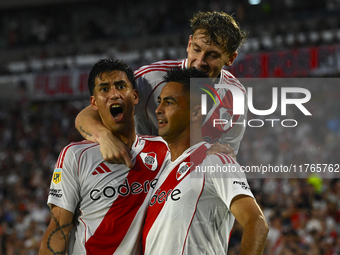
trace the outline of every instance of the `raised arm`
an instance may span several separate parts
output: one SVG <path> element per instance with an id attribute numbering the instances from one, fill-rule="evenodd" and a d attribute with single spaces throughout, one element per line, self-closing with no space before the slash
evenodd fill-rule
<path id="1" fill-rule="evenodd" d="M 98 113 L 89 105 L 80 112 L 77 116 L 75 120 L 75 126 L 76 128 L 84 138 L 90 141 L 100 143 L 100 150 L 104 160 L 110 163 L 125 164 L 130 168 L 132 168 L 133 164 L 131 160 L 132 156 L 128 148 L 122 141 L 112 134 L 113 133 L 104 126 Z"/>
<path id="2" fill-rule="evenodd" d="M 238 222 L 242 225 L 244 229 L 242 237 L 241 244 L 240 255 L 261 255 L 264 249 L 267 236 L 269 229 L 266 221 L 261 209 L 253 198 L 245 195 L 238 195 L 232 200 L 230 208 L 232 213 L 235 217 Z"/>
<path id="3" fill-rule="evenodd" d="M 97 111 L 95 111 L 90 105 L 85 108 L 76 116 L 75 123 L 75 127 L 84 138 L 90 141 L 99 143 L 100 142 L 100 138 L 101 132 L 105 132 L 107 129 L 103 124 L 99 115 Z"/>
<path id="4" fill-rule="evenodd" d="M 43 236 L 39 252 L 39 255 L 60 254 L 66 254 L 68 249 L 69 239 L 69 234 L 73 225 L 73 213 L 62 208 L 52 205 L 51 214 L 51 219 L 49 225 L 46 230 Z"/>

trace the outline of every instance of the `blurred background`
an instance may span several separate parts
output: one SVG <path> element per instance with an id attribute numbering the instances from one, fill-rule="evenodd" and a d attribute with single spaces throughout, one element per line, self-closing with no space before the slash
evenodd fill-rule
<path id="1" fill-rule="evenodd" d="M 62 148 L 72 141 L 78 141 L 82 139 L 74 127 L 74 119 L 78 112 L 90 103 L 87 85 L 87 75 L 92 65 L 100 58 L 109 57 L 121 58 L 134 69 L 157 60 L 185 58 L 187 41 L 191 32 L 187 21 L 198 11 L 223 11 L 233 15 L 243 29 L 248 30 L 248 40 L 240 49 L 236 62 L 228 69 L 238 78 L 298 78 L 319 79 L 319 84 L 310 87 L 312 95 L 309 108 L 313 115 L 313 119 L 303 118 L 292 109 L 291 115 L 299 119 L 298 127 L 290 129 L 266 126 L 262 128 L 247 128 L 238 156 L 241 165 L 320 163 L 340 164 L 340 85 L 337 79 L 340 74 L 340 0 L 233 0 L 225 1 L 187 0 L 182 2 L 165 0 L 156 2 L 149 0 L 138 1 L 42 0 L 1 0 L 0 7 L 0 255 L 37 254 L 41 238 L 51 217 L 46 202 L 54 165 Z M 340 254 L 340 173 L 333 173 L 332 178 L 322 178 L 315 174 L 305 178 L 265 178 L 249 180 L 252 190 L 265 213 L 270 229 L 265 254 L 288 255 L 331 255 Z M 236 222 L 230 241 L 229 254 L 238 254 L 242 228 Z M 271 90 L 267 90 L 254 98 L 254 104 L 262 105 L 270 95 Z M 330 78 L 334 86 L 326 86 Z M 249 114 L 248 118 L 257 118 Z"/>

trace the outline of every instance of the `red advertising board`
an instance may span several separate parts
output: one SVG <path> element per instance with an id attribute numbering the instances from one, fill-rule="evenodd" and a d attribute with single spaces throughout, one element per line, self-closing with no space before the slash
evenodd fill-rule
<path id="1" fill-rule="evenodd" d="M 65 98 L 89 96 L 89 93 L 87 85 L 88 71 L 76 71 L 72 71 L 52 72 L 53 73 L 36 74 L 33 83 L 33 90 L 32 97 L 33 99 L 56 98 Z"/>
<path id="2" fill-rule="evenodd" d="M 338 59 L 340 59 L 340 45 L 332 45 L 326 46 L 305 48 L 294 50 L 287 50 L 259 53 L 248 54 L 238 59 L 235 63 L 227 69 L 238 78 L 248 78 L 255 77 L 259 78 L 274 77 L 301 77 L 318 76 L 318 74 L 333 74 L 340 71 L 340 64 Z"/>

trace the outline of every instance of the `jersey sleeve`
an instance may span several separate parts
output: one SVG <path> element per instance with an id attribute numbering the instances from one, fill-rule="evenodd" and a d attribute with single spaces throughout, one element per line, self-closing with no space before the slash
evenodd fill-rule
<path id="1" fill-rule="evenodd" d="M 147 99 L 147 95 L 148 91 L 147 86 L 150 86 L 144 76 L 139 76 L 141 77 L 136 78 L 135 83 L 136 81 L 136 88 L 138 92 L 139 96 L 139 100 L 138 104 L 135 108 L 135 115 L 137 115 L 141 113 L 145 107 Z"/>
<path id="2" fill-rule="evenodd" d="M 52 204 L 62 208 L 74 213 L 77 205 L 80 200 L 80 187 L 78 175 L 78 169 L 77 162 L 74 151 L 70 145 L 62 150 L 60 154 L 54 170 L 50 186 L 50 189 L 47 203 L 50 208 Z"/>
<path id="3" fill-rule="evenodd" d="M 210 166 L 216 166 L 216 171 L 212 172 L 206 173 L 206 177 L 214 184 L 215 191 L 229 209 L 230 211 L 230 206 L 232 199 L 238 195 L 246 195 L 254 198 L 254 197 L 251 191 L 244 172 L 242 172 L 242 168 L 237 162 L 227 155 L 220 153 L 217 155 L 211 155 L 206 163 Z M 221 168 L 217 168 L 218 164 Z M 229 164 L 228 159 L 230 162 Z"/>
<path id="4" fill-rule="evenodd" d="M 157 117 L 155 111 L 158 105 L 158 97 L 164 84 L 163 78 L 164 72 L 163 70 L 158 71 L 154 70 L 155 71 L 150 71 L 136 78 L 136 88 L 139 94 L 139 102 L 135 109 L 135 116 L 134 114 L 135 122 L 135 127 L 136 133 L 143 135 L 158 135 L 158 124 Z"/>
<path id="5" fill-rule="evenodd" d="M 136 133 L 143 135 L 158 135 L 158 123 L 155 111 L 158 105 L 158 98 L 165 83 L 163 77 L 166 73 L 166 71 L 170 68 L 180 67 L 184 64 L 185 60 L 163 60 L 147 65 L 141 67 L 134 72 L 136 79 L 136 88 L 139 94 L 139 102 L 135 109 L 135 127 Z"/>
<path id="6" fill-rule="evenodd" d="M 137 134 L 146 135 L 150 135 L 154 132 L 152 132 L 153 128 L 148 115 L 146 107 L 148 100 L 152 90 L 152 86 L 149 82 L 145 77 L 145 75 L 143 75 L 136 79 L 136 88 L 139 94 L 139 101 L 136 107 L 135 108 L 134 116 L 135 124 L 135 130 Z"/>
<path id="7" fill-rule="evenodd" d="M 248 108 L 247 101 L 247 94 L 245 89 L 235 77 L 224 77 L 221 82 L 226 88 L 220 88 L 216 90 L 217 94 L 215 97 L 216 102 L 206 116 L 202 128 L 202 132 L 204 140 L 209 143 L 214 143 L 218 141 L 221 143 L 228 143 L 233 149 L 236 156 L 247 125 L 247 114 Z M 237 89 L 242 92 L 244 109 L 244 114 L 234 114 L 234 96 L 231 88 Z"/>
<path id="8" fill-rule="evenodd" d="M 248 110 L 247 99 L 247 94 L 244 94 L 245 98 L 244 110 L 244 114 L 242 115 L 237 115 L 234 122 L 238 123 L 234 125 L 226 132 L 222 132 L 221 134 L 221 138 L 220 143 L 224 144 L 226 143 L 230 145 L 233 149 L 235 154 L 237 156 L 241 141 L 243 138 L 246 129 L 247 121 L 247 114 Z"/>

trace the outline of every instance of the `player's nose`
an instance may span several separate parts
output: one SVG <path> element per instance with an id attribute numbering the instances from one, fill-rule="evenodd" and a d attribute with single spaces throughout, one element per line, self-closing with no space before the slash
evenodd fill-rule
<path id="1" fill-rule="evenodd" d="M 110 90 L 109 95 L 110 100 L 114 100 L 120 98 L 121 95 L 118 89 L 117 90 L 115 86 L 111 86 Z"/>
<path id="2" fill-rule="evenodd" d="M 195 67 L 200 69 L 205 66 L 207 65 L 205 58 L 205 56 L 203 52 L 197 56 L 196 61 L 196 65 Z"/>
<path id="3" fill-rule="evenodd" d="M 163 103 L 159 103 L 158 107 L 156 108 L 155 112 L 157 115 L 163 113 L 164 113 L 164 110 L 162 104 Z"/>

